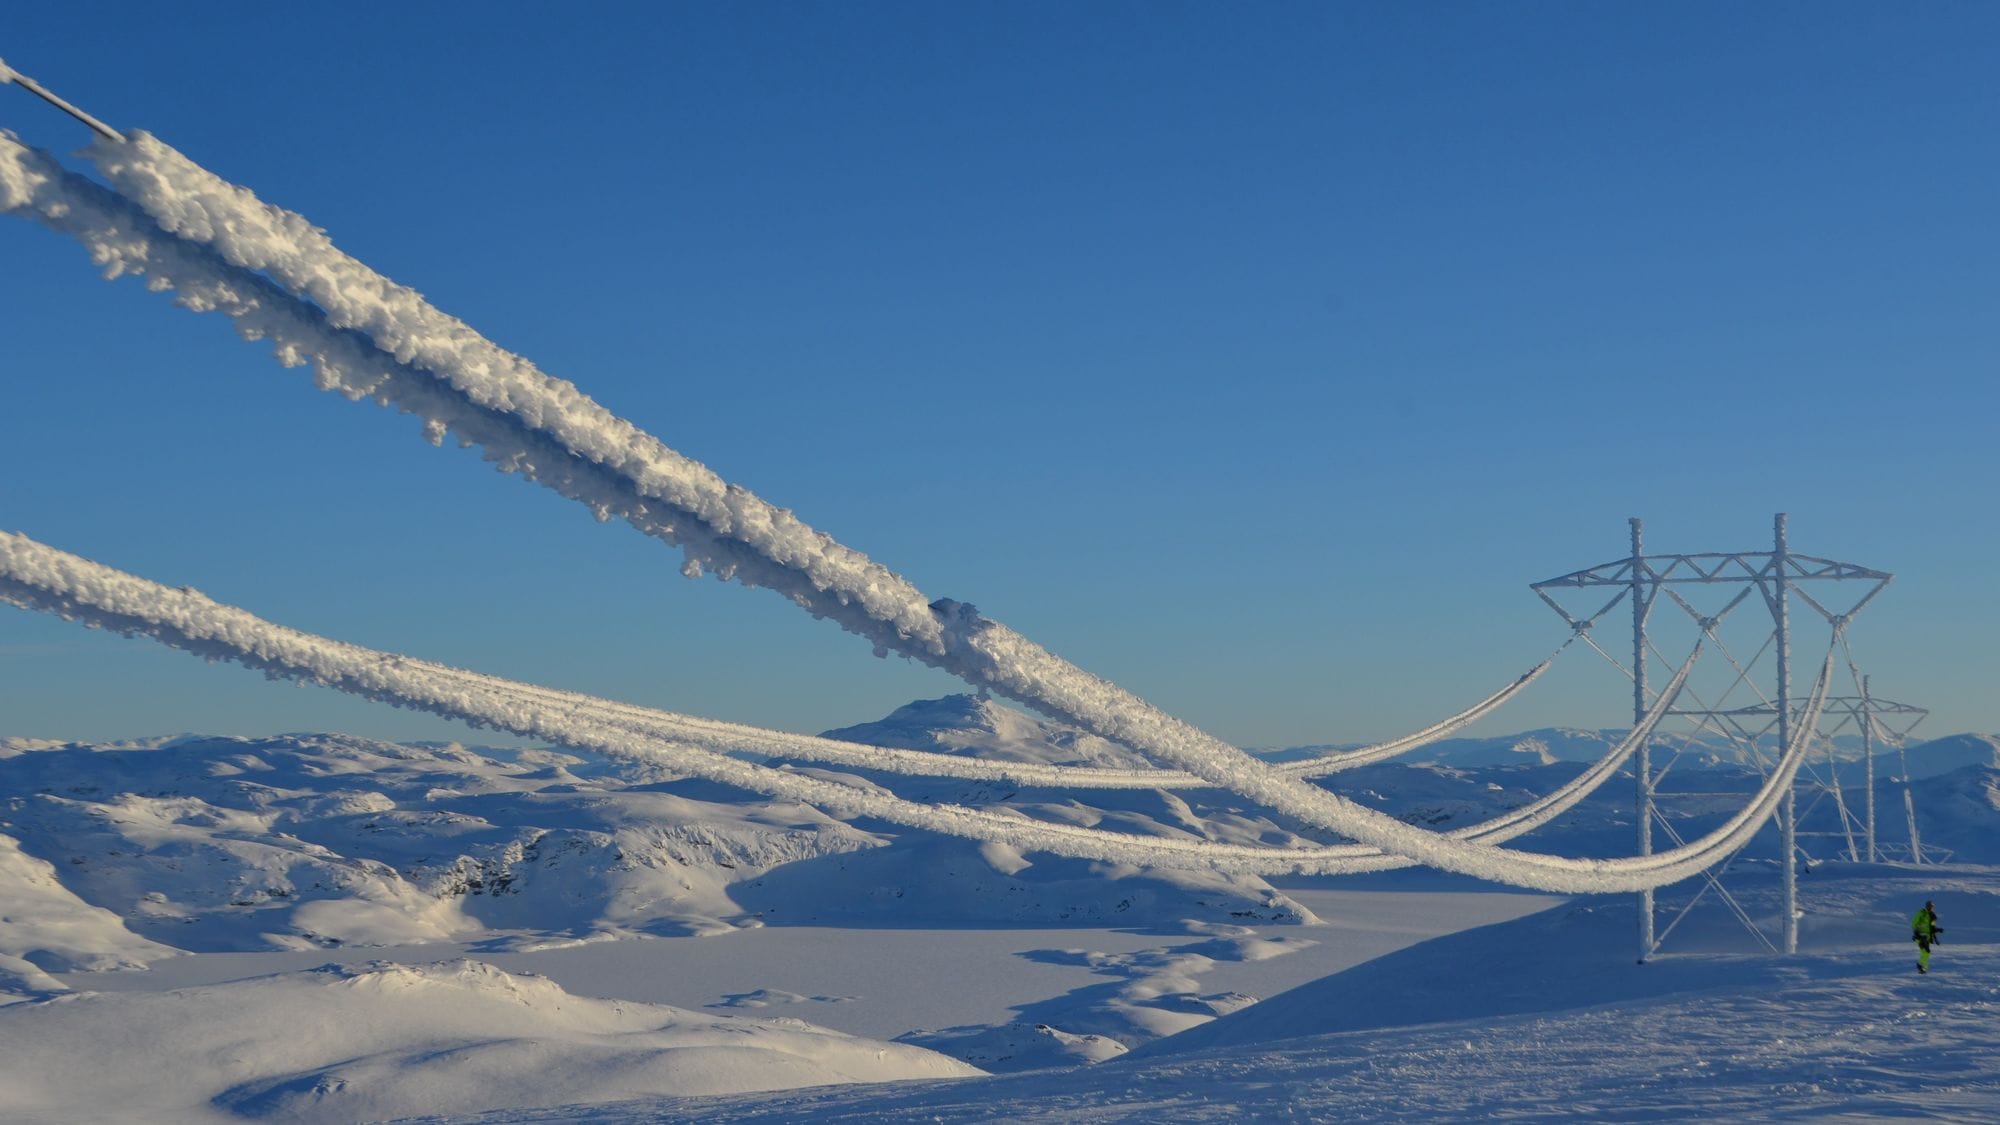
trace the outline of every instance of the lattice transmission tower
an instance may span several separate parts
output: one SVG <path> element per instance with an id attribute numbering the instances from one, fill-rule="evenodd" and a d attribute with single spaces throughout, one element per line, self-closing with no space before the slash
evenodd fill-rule
<path id="1" fill-rule="evenodd" d="M 1530 585 L 1586 643 L 1631 680 L 1635 726 L 1657 705 L 1650 672 L 1664 668 L 1668 682 L 1685 661 L 1692 670 L 1664 715 L 1676 721 L 1639 743 L 1633 762 L 1638 852 L 1652 853 L 1656 828 L 1678 846 L 1681 835 L 1659 809 L 1661 800 L 1717 800 L 1741 795 L 1663 788 L 1661 783 L 1687 755 L 1724 753 L 1768 775 L 1796 736 L 1814 742 L 1776 815 L 1783 894 L 1781 949 L 1796 953 L 1798 940 L 1797 868 L 1814 860 L 1808 838 L 1840 839 L 1847 859 L 1872 861 L 1898 853 L 1916 864 L 1943 858 L 1922 845 L 1904 757 L 1901 772 L 1908 845 L 1886 843 L 1877 837 L 1874 762 L 1878 746 L 1893 746 L 1902 754 L 1906 738 L 1928 712 L 1921 708 L 1873 696 L 1848 643 L 1847 626 L 1893 579 L 1888 572 L 1794 552 L 1789 547 L 1787 517 L 1775 515 L 1771 550 L 1648 555 L 1640 519 L 1630 519 L 1630 555 Z M 1768 948 L 1779 949 L 1721 882 L 1729 862 L 1701 876 L 1704 884 L 1660 933 L 1652 890 L 1639 895 L 1639 961 L 1647 960 L 1686 914 L 1712 891 Z M 1814 729 L 1800 729 L 1806 708 L 1793 692 L 1794 657 L 1803 641 L 1807 651 L 1823 653 L 1811 675 L 1844 673 L 1852 692 L 1829 693 Z M 1629 661 L 1600 644 L 1592 629 L 1623 603 L 1627 606 L 1631 631 Z M 1840 774 L 1857 766 L 1863 771 L 1864 808 L 1857 816 L 1845 798 Z M 1802 834 L 1799 820 L 1830 801 L 1835 827 Z M 1860 743 L 1861 760 L 1843 762 L 1834 738 L 1844 735 Z M 1793 602 L 1809 608 L 1816 618 L 1805 631 L 1794 628 Z M 1802 791 L 1809 801 L 1802 815 L 1798 803 Z M 1565 594 L 1583 606 L 1564 605 Z"/>

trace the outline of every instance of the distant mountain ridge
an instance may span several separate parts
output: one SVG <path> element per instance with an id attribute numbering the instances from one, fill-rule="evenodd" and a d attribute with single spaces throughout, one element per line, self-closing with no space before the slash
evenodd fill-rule
<path id="1" fill-rule="evenodd" d="M 908 703 L 881 720 L 825 731 L 822 737 L 872 745 L 979 757 L 995 760 L 1123 769 L 1147 768 L 1151 764 L 1140 754 L 1112 742 L 968 693 Z"/>
<path id="2" fill-rule="evenodd" d="M 1071 860 L 826 812 L 643 766 L 550 749 L 488 749 L 449 743 L 396 744 L 334 733 L 257 738 L 180 736 L 95 745 L 0 737 L 0 901 L 31 905 L 0 917 L 0 978 L 36 981 L 73 968 L 144 963 L 175 952 L 483 939 L 521 947 L 813 921 L 1177 926 L 1185 922 L 1314 922 L 1311 912 L 1260 877 Z M 1441 830 L 1477 823 L 1550 792 L 1603 752 L 1620 732 L 1552 728 L 1502 737 L 1446 740 L 1401 760 L 1344 772 L 1321 784 L 1407 822 Z M 777 761 L 780 766 L 923 801 L 997 810 L 1030 819 L 1237 844 L 1302 845 L 1321 836 L 1221 789 L 1073 790 Z M 1140 768 L 1141 757 L 1117 745 L 976 696 L 914 701 L 880 720 L 826 732 L 837 738 L 944 754 L 1106 768 Z M 1926 841 L 1978 862 L 2000 861 L 2000 773 L 1993 766 L 2000 738 L 1966 733 L 1909 750 L 1912 792 Z M 1626 855 L 1633 837 L 1630 785 L 1610 785 L 1522 843 L 1534 850 L 1581 856 Z M 1735 810 L 1760 781 L 1756 770 L 1719 758 L 1675 774 L 1700 797 L 1661 796 L 1662 812 L 1692 838 Z M 1906 839 L 1899 762 L 1888 754 L 1878 760 L 1877 802 L 1884 840 Z M 1848 837 L 1825 800 L 1806 810 L 1802 831 Z M 1848 845 L 1843 837 L 1810 846 L 1815 858 L 1829 858 Z"/>
<path id="3" fill-rule="evenodd" d="M 1627 728 L 1588 729 L 1552 727 L 1494 736 L 1444 739 L 1402 755 L 1396 761 L 1468 767 L 1527 763 L 1586 762 L 1598 760 L 1626 735 Z M 1966 765 L 2000 765 L 2000 735 L 1962 733 L 1914 743 L 1904 750 L 1912 778 L 1934 777 Z M 1657 752 L 1687 750 L 1702 764 L 1752 765 L 1742 744 L 1711 733 L 1691 738 L 1662 732 L 1649 741 Z M 1362 745 L 1358 743 L 1322 744 L 1256 751 L 1272 761 L 1297 760 Z M 1879 777 L 1902 776 L 1902 756 L 1877 744 L 1874 773 Z M 1862 748 L 1858 736 L 1843 733 L 1833 739 L 1842 761 L 1858 761 Z M 1775 740 L 1768 740 L 1767 753 L 1775 748 Z"/>

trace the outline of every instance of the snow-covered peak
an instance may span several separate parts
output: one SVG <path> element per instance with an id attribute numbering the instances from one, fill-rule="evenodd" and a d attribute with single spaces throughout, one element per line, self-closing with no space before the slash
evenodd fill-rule
<path id="1" fill-rule="evenodd" d="M 974 756 L 997 760 L 1117 768 L 1141 768 L 1151 765 L 1142 756 L 1101 738 L 1018 711 L 989 699 L 965 693 L 908 703 L 878 721 L 827 731 L 823 737 L 872 745 Z"/>
<path id="2" fill-rule="evenodd" d="M 1906 752 L 1909 776 L 1919 778 L 1938 776 L 1966 766 L 2000 767 L 2000 736 L 1971 733 L 1962 733 L 1943 737 L 1911 747 Z M 1896 776 L 1903 774 L 1903 761 L 1892 751 L 1877 753 L 1875 772 L 1877 776 Z"/>

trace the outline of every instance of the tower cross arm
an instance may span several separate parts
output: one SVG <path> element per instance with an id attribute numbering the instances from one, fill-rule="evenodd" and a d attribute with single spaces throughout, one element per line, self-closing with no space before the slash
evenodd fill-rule
<path id="1" fill-rule="evenodd" d="M 1713 552 L 1691 554 L 1647 555 L 1637 559 L 1626 557 L 1530 584 L 1530 589 L 1629 586 L 1634 580 L 1634 566 L 1640 567 L 1639 580 L 1664 584 L 1703 584 L 1748 583 L 1771 578 L 1781 559 L 1775 552 Z M 1885 583 L 1894 578 L 1890 573 L 1845 562 L 1787 552 L 1781 557 L 1786 582 L 1826 580 L 1837 581 L 1870 580 Z"/>

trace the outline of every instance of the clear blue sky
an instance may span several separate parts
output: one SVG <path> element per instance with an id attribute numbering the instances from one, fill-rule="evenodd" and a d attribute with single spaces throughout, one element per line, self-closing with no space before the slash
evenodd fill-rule
<path id="1" fill-rule="evenodd" d="M 1785 509 L 1797 549 L 1898 573 L 1853 632 L 1879 693 L 1934 708 L 1930 733 L 1997 729 L 1994 328 L 2000 283 L 2000 7 L 1985 5 L 378 4 L 10 4 L 0 11 L 0 56 L 117 125 L 147 128 L 220 173 L 324 225 L 343 246 L 687 452 L 943 596 L 959 598 L 1221 736 L 1254 746 L 1377 737 L 1425 723 L 1500 685 L 1565 635 L 1526 584 L 1623 554 L 1631 514 L 1660 551 L 1758 548 Z M 418 436 L 410 419 L 322 394 L 212 317 L 193 317 L 129 281 L 105 285 L 76 246 L 24 221 L 0 219 L 0 526 L 341 639 L 686 711 L 806 731 L 865 720 L 957 681 L 892 659 L 765 592 L 679 578 L 673 552 Z M 464 737 L 461 729 L 0 608 L 0 733 L 75 738 L 336 728 L 399 737 Z M 1618 724 L 1630 695 L 1604 664 L 1577 661 L 1486 727 Z M 63 152 L 83 131 L 18 91 L 0 89 L 0 125 Z"/>

